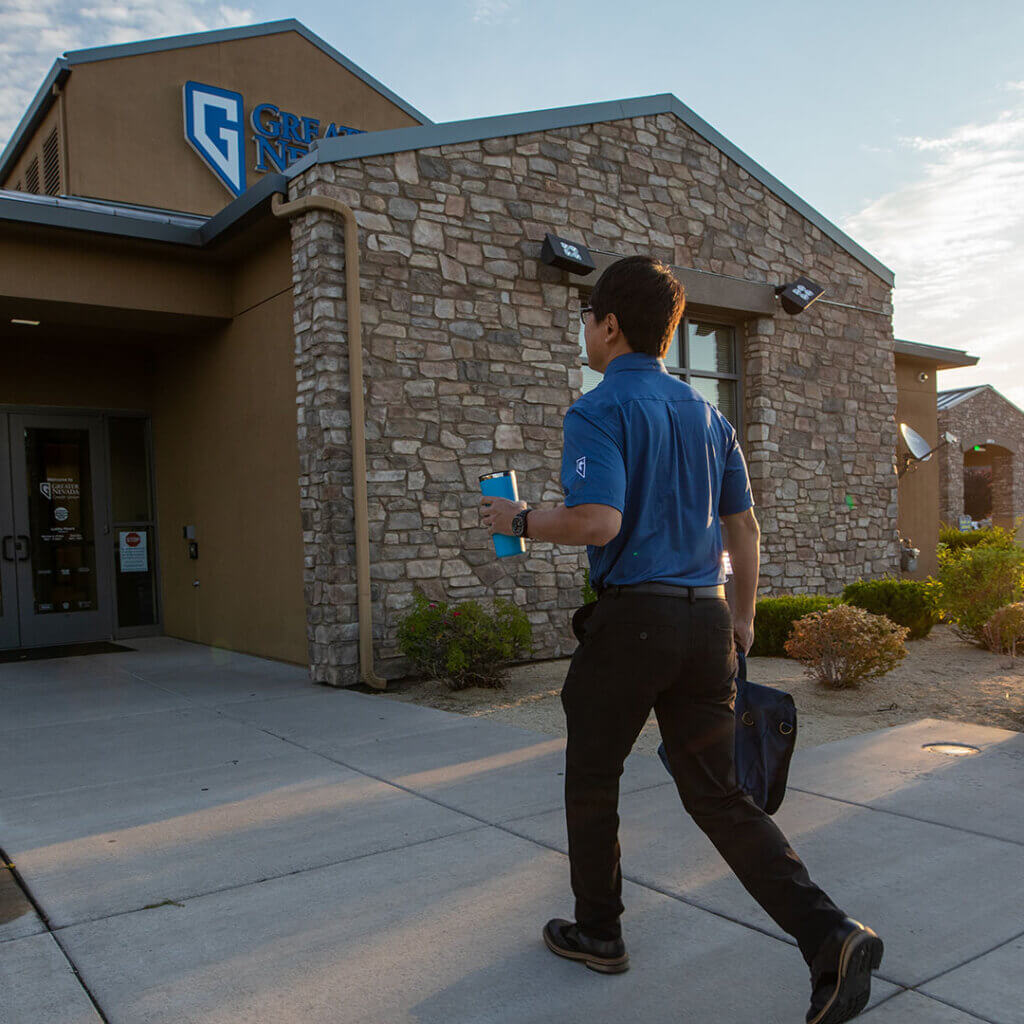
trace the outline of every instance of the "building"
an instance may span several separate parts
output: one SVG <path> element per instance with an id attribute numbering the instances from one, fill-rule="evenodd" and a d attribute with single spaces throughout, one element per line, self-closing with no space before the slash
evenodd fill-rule
<path id="1" fill-rule="evenodd" d="M 937 468 L 939 479 L 941 520 L 955 527 L 964 515 L 973 521 L 990 520 L 993 525 L 1012 530 L 1018 529 L 1024 514 L 1024 413 L 989 384 L 939 392 L 937 402 L 939 431 L 953 433 L 960 444 L 941 449 Z"/>
<path id="2" fill-rule="evenodd" d="M 898 529 L 908 548 L 919 550 L 915 569 L 905 574 L 922 580 L 938 571 L 937 548 L 941 514 L 940 493 L 940 466 L 947 450 L 940 440 L 948 428 L 940 422 L 937 406 L 937 373 L 942 370 L 977 365 L 978 359 L 966 352 L 896 339 L 895 344 L 895 366 L 897 389 L 897 423 L 908 425 L 939 453 L 922 462 L 912 462 L 898 481 Z M 908 453 L 901 441 L 898 445 L 898 456 L 903 457 Z"/>
<path id="3" fill-rule="evenodd" d="M 309 665 L 313 678 L 336 684 L 402 674 L 394 633 L 415 588 L 445 599 L 511 597 L 529 611 L 539 658 L 572 651 L 569 612 L 578 604 L 584 552 L 536 543 L 525 558 L 497 561 L 477 513 L 479 473 L 515 467 L 523 498 L 558 503 L 562 415 L 588 380 L 580 361 L 578 314 L 590 281 L 541 262 L 541 242 L 549 232 L 589 247 L 599 267 L 638 251 L 670 262 L 688 291 L 687 319 L 666 364 L 719 404 L 743 437 L 764 535 L 762 591 L 839 591 L 849 580 L 898 571 L 896 443 L 902 360 L 939 365 L 949 353 L 903 352 L 891 333 L 892 272 L 671 95 L 435 125 L 295 21 L 71 53 L 57 62 L 0 160 L 0 255 L 6 283 L 0 329 L 6 368 L 0 400 L 0 532 L 0 648 L 160 633 Z M 347 286 L 344 206 L 355 212 L 362 331 L 357 344 Z M 775 288 L 802 276 L 824 285 L 827 294 L 796 317 L 781 311 Z"/>

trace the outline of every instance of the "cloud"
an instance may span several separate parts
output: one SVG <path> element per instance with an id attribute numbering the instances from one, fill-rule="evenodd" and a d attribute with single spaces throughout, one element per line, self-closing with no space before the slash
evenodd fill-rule
<path id="1" fill-rule="evenodd" d="M 512 0 L 471 0 L 469 5 L 472 21 L 476 23 L 493 24 L 507 19 L 513 9 Z"/>
<path id="2" fill-rule="evenodd" d="M 0 0 L 0 23 L 4 30 L 0 46 L 0 79 L 6 84 L 0 95 L 0 148 L 6 143 L 55 59 L 66 51 L 200 31 L 253 22 L 253 10 L 216 3 L 211 0 L 126 0 L 88 5 L 61 0 Z"/>
<path id="3" fill-rule="evenodd" d="M 894 324 L 897 338 L 963 349 L 982 358 L 975 369 L 943 372 L 940 388 L 988 382 L 1017 404 L 1024 406 L 1024 360 L 1021 356 L 1023 329 L 1019 326 L 1016 307 L 1024 278 L 1024 88 L 1014 106 L 989 122 L 964 125 L 941 138 L 915 137 L 901 140 L 903 146 L 926 156 L 919 179 L 870 203 L 843 225 L 854 238 L 895 271 Z"/>

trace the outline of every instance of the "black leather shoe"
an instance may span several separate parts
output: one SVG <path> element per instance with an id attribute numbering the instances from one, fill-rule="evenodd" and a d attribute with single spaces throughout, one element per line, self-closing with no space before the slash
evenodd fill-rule
<path id="1" fill-rule="evenodd" d="M 619 973 L 629 970 L 629 958 L 622 939 L 610 940 L 599 940 L 582 935 L 575 923 L 561 919 L 551 919 L 543 929 L 543 939 L 550 950 L 557 955 L 570 959 L 583 962 L 586 967 L 601 973 Z"/>
<path id="2" fill-rule="evenodd" d="M 811 963 L 812 997 L 806 1017 L 807 1024 L 840 1024 L 858 1015 L 868 1003 L 870 996 L 871 972 L 880 966 L 884 949 L 882 941 L 873 930 L 848 917 L 827 937 Z"/>

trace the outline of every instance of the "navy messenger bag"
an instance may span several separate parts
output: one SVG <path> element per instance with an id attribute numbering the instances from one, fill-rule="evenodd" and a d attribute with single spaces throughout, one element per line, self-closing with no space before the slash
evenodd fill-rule
<path id="1" fill-rule="evenodd" d="M 737 650 L 738 664 L 735 709 L 736 722 L 735 743 L 735 763 L 738 786 L 766 813 L 774 814 L 784 798 L 790 762 L 795 747 L 797 731 L 797 713 L 792 696 L 773 688 L 748 681 L 745 655 Z M 671 774 L 664 743 L 658 747 L 658 755 Z"/>

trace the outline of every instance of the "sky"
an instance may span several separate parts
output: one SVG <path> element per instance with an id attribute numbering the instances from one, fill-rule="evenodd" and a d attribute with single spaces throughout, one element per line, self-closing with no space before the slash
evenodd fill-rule
<path id="1" fill-rule="evenodd" d="M 939 388 L 990 383 L 1024 409 L 1024 329 L 1017 326 L 1018 297 L 1024 295 L 1024 3 L 1019 0 L 863 0 L 858 3 L 733 0 L 715 5 L 678 0 L 647 0 L 642 4 L 589 0 L 367 0 L 216 3 L 212 0 L 128 0 L 84 4 L 60 0 L 0 0 L 0 145 L 4 144 L 56 57 L 67 50 L 294 17 L 436 122 L 670 92 L 895 272 L 894 325 L 897 338 L 966 350 L 981 359 L 976 368 L 939 373 Z"/>

